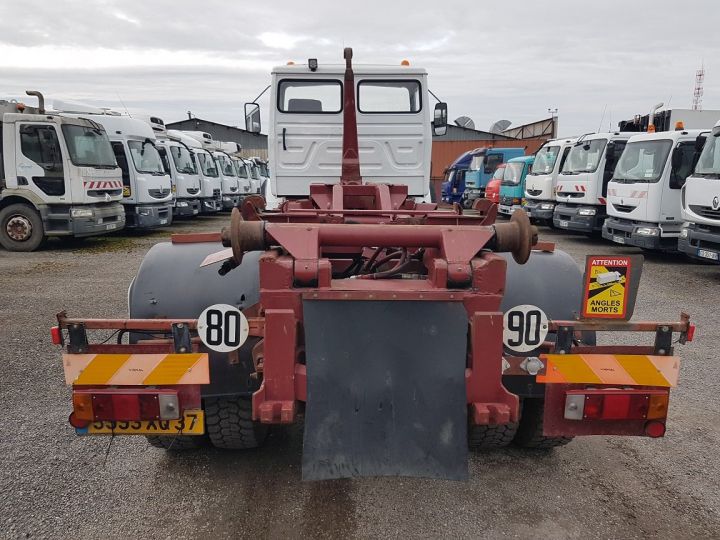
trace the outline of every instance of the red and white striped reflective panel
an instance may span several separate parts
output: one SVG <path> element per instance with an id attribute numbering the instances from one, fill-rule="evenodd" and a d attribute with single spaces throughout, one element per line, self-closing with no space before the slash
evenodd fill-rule
<path id="1" fill-rule="evenodd" d="M 563 355 L 549 354 L 540 356 L 546 363 L 545 375 L 537 375 L 536 380 L 541 383 L 570 384 L 580 383 L 609 385 L 675 387 L 678 379 L 680 361 L 678 357 L 671 356 L 593 354 L 577 354 Z"/>
<path id="2" fill-rule="evenodd" d="M 84 181 L 84 185 L 86 189 L 118 189 L 122 188 L 122 181 L 118 180 L 111 180 L 107 181 Z"/>

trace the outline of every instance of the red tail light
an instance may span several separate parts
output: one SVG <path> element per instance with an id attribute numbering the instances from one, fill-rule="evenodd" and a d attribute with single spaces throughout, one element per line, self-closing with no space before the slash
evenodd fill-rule
<path id="1" fill-rule="evenodd" d="M 62 345 L 63 341 L 62 332 L 59 326 L 53 326 L 55 327 L 51 327 L 51 339 L 53 344 L 56 345 Z"/>
<path id="2" fill-rule="evenodd" d="M 649 421 L 645 426 L 645 432 L 648 436 L 653 438 L 662 437 L 665 433 L 665 423 L 658 421 Z"/>
<path id="3" fill-rule="evenodd" d="M 665 419 L 667 414 L 669 399 L 669 392 L 664 390 L 624 389 L 588 389 L 586 390 L 573 390 L 566 393 L 565 413 L 564 417 L 569 420 L 624 420 Z"/>
<path id="4" fill-rule="evenodd" d="M 150 390 L 146 389 L 130 392 L 126 389 L 111 389 L 107 390 L 93 389 L 74 390 L 73 397 L 73 413 L 71 417 L 71 424 L 76 427 L 76 423 L 86 423 L 96 421 L 128 421 L 151 420 L 166 420 L 179 418 L 182 412 L 179 401 L 178 393 L 173 390 Z"/>

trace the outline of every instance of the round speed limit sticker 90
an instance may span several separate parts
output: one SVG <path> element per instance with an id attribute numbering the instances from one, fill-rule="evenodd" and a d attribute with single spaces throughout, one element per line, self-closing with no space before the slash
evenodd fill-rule
<path id="1" fill-rule="evenodd" d="M 208 348 L 217 352 L 230 352 L 239 348 L 247 339 L 249 332 L 249 325 L 246 317 L 240 310 L 233 306 L 226 304 L 215 304 L 205 309 L 198 318 L 197 328 L 200 339 Z"/>
<path id="2" fill-rule="evenodd" d="M 516 352 L 528 352 L 534 350 L 542 344 L 548 334 L 549 328 L 548 319 L 545 313 L 537 306 L 524 304 L 516 306 L 505 312 L 503 323 L 503 341 L 505 346 L 509 349 Z"/>

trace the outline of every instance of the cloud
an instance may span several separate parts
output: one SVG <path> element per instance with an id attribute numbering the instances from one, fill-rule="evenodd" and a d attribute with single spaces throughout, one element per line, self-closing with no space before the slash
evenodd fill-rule
<path id="1" fill-rule="evenodd" d="M 129 108 L 163 115 L 168 121 L 185 117 L 187 109 L 206 119 L 233 124 L 242 122 L 242 103 L 255 97 L 269 82 L 270 67 L 314 57 L 321 63 L 342 63 L 342 47 L 353 46 L 356 62 L 397 65 L 404 59 L 428 69 L 430 89 L 449 103 L 450 118 L 469 115 L 481 129 L 504 117 L 518 124 L 546 117 L 548 108 L 559 108 L 560 134 L 569 135 L 596 130 L 606 108 L 601 128 L 616 127 L 617 121 L 646 111 L 659 100 L 684 109 L 691 105 L 695 71 L 704 59 L 706 71 L 704 107 L 720 109 L 720 45 L 712 39 L 720 12 L 720 2 L 707 2 L 692 10 L 674 0 L 642 0 L 588 4 L 567 0 L 545 3 L 529 0 L 495 3 L 366 0 L 360 10 L 334 0 L 315 0 L 310 8 L 288 0 L 249 4 L 214 0 L 200 3 L 178 0 L 24 1 L 23 12 L 40 14 L 49 24 L 38 25 L 38 17 L 18 17 L 11 2 L 0 3 L 0 97 L 22 97 L 26 88 L 37 88 L 49 96 L 120 107 L 118 93 Z M 266 115 L 270 101 L 267 93 L 260 102 Z"/>

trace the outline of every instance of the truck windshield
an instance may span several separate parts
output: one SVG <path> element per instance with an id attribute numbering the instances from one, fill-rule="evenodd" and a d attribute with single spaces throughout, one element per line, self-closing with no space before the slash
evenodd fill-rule
<path id="1" fill-rule="evenodd" d="M 148 141 L 142 141 L 132 140 L 127 142 L 133 162 L 137 171 L 143 173 L 149 173 L 155 175 L 164 175 L 165 173 L 159 153 L 153 144 Z"/>
<path id="2" fill-rule="evenodd" d="M 714 176 L 715 177 L 720 178 L 720 136 L 708 136 L 695 169 L 695 174 L 700 175 Z"/>
<path id="3" fill-rule="evenodd" d="M 484 155 L 477 155 L 472 157 L 472 159 L 469 166 L 469 170 L 472 171 L 477 171 L 482 169 L 483 167 L 484 159 Z"/>
<path id="4" fill-rule="evenodd" d="M 573 147 L 562 169 L 562 173 L 569 174 L 575 174 L 585 172 L 595 172 L 602 158 L 607 141 L 606 139 L 592 139 L 594 140 L 584 141 Z"/>
<path id="5" fill-rule="evenodd" d="M 87 166 L 101 168 L 114 168 L 118 167 L 111 145 L 106 133 L 103 129 L 72 124 L 62 124 L 62 131 L 66 142 L 72 163 L 79 166 Z"/>
<path id="6" fill-rule="evenodd" d="M 556 161 L 560 151 L 560 146 L 543 146 L 537 153 L 529 174 L 533 175 L 548 174 L 552 172 Z"/>
<path id="7" fill-rule="evenodd" d="M 519 184 L 522 178 L 522 174 L 524 167 L 524 163 L 520 162 L 512 162 L 507 164 L 504 170 L 503 178 L 501 184 L 506 185 L 514 186 Z"/>
<path id="8" fill-rule="evenodd" d="M 237 172 L 237 175 L 242 178 L 248 178 L 248 172 L 246 164 L 242 161 L 237 161 L 236 159 L 235 164 Z"/>
<path id="9" fill-rule="evenodd" d="M 223 154 L 219 154 L 221 155 L 216 156 L 216 159 L 219 163 L 221 167 L 222 172 L 224 176 L 229 176 L 234 177 L 236 176 L 232 162 L 229 157 Z"/>
<path id="10" fill-rule="evenodd" d="M 505 166 L 500 167 L 500 165 L 495 171 L 493 175 L 492 179 L 501 180 L 503 179 Z"/>
<path id="11" fill-rule="evenodd" d="M 197 169 L 190 153 L 186 147 L 182 146 L 171 146 L 170 150 L 177 172 L 185 174 L 197 174 Z"/>
<path id="12" fill-rule="evenodd" d="M 614 174 L 613 180 L 621 180 L 644 183 L 653 183 L 659 180 L 665 167 L 672 144 L 671 140 L 653 140 L 651 141 L 641 141 L 628 143 L 623 152 Z"/>
<path id="13" fill-rule="evenodd" d="M 266 163 L 259 162 L 258 166 L 260 170 L 260 172 L 261 176 L 265 177 L 269 177 L 269 173 L 268 168 Z"/>
<path id="14" fill-rule="evenodd" d="M 204 176 L 209 177 L 218 177 L 218 172 L 217 167 L 215 161 L 212 156 L 204 152 L 200 152 L 196 154 L 200 162 L 200 166 Z"/>
<path id="15" fill-rule="evenodd" d="M 256 165 L 252 165 L 251 169 L 252 173 L 252 178 L 254 179 L 258 179 L 260 178 L 259 171 L 258 167 Z"/>

